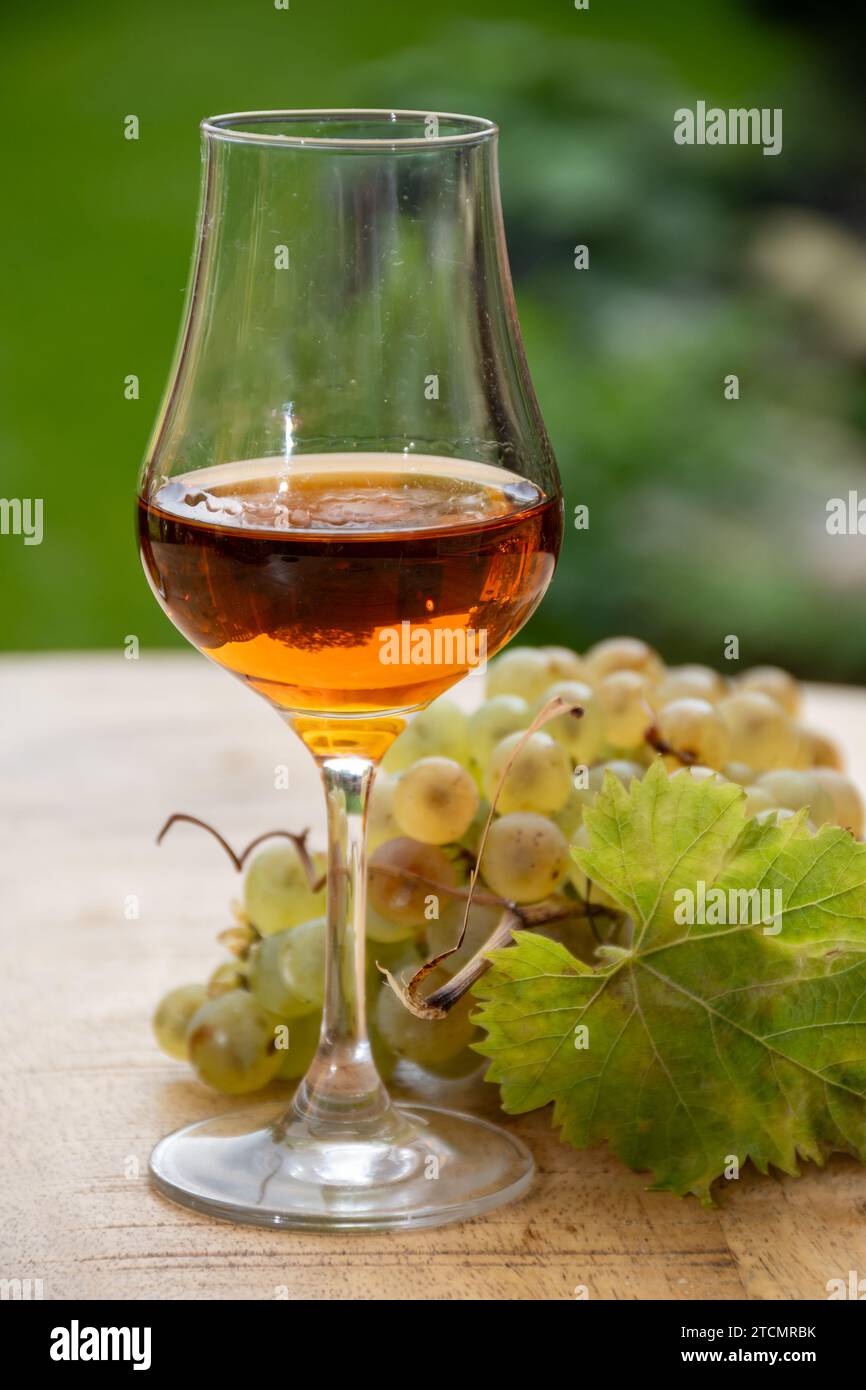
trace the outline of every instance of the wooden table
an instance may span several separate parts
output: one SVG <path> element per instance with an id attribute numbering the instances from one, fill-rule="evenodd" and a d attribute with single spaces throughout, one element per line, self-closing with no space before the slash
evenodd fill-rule
<path id="1" fill-rule="evenodd" d="M 230 863 L 206 836 L 182 826 L 157 850 L 153 837 L 169 811 L 182 810 L 210 819 L 237 845 L 274 826 L 323 828 L 319 789 L 311 763 L 267 707 L 200 658 L 145 652 L 136 662 L 111 654 L 1 660 L 3 958 L 0 964 L 3 1145 L 0 1277 L 43 1280 L 44 1298 L 574 1299 L 577 1285 L 601 1299 L 824 1299 L 828 1280 L 866 1272 L 866 1169 L 837 1157 L 822 1172 L 806 1164 L 801 1180 L 745 1172 L 712 1209 L 654 1192 L 603 1150 L 578 1154 L 557 1142 L 545 1112 L 510 1121 L 533 1149 L 540 1169 L 533 1191 L 520 1202 L 465 1224 L 413 1233 L 307 1235 L 242 1228 L 201 1217 L 158 1198 L 147 1184 L 147 1157 L 154 1140 L 185 1122 L 228 1108 L 183 1067 L 160 1056 L 148 1020 L 156 999 L 173 984 L 204 979 L 220 956 L 214 937 L 229 921 L 228 904 L 238 885 Z M 866 787 L 866 694 L 827 687 L 809 692 L 810 720 L 843 741 L 860 784 Z M 496 1114 L 496 1089 L 477 1081 L 451 1084 L 445 1102 Z M 292 790 L 275 789 L 275 769 L 288 765 Z"/>

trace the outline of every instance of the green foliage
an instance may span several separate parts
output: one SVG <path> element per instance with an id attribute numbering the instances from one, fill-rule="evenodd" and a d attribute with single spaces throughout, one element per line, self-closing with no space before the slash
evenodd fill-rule
<path id="1" fill-rule="evenodd" d="M 845 312 L 862 279 L 862 248 L 855 242 L 847 297 L 822 282 L 811 296 L 792 298 L 754 257 L 773 207 L 828 207 L 804 253 L 831 244 L 844 189 L 862 185 L 856 72 L 850 81 L 829 15 L 812 35 L 754 17 L 740 3 L 594 6 L 584 13 L 558 0 L 528 8 L 519 0 L 476 0 L 470 9 L 454 0 L 427 7 L 398 3 L 237 7 L 233 0 L 113 7 L 97 0 L 71 8 L 54 3 L 4 15 L 4 101 L 11 140 L 4 169 L 11 201 L 0 235 L 8 283 L 2 365 L 2 495 L 45 498 L 45 541 L 34 549 L 6 536 L 0 545 L 3 647 L 113 645 L 134 631 L 146 646 L 182 643 L 149 596 L 135 556 L 130 503 L 140 459 L 162 394 L 179 322 L 198 192 L 198 122 L 203 114 L 256 107 L 396 104 L 487 113 L 500 122 L 503 196 L 510 252 L 530 365 L 562 469 L 567 513 L 588 504 L 591 529 L 567 534 L 558 577 L 530 630 L 536 639 L 582 646 L 615 630 L 639 631 L 675 659 L 719 659 L 720 629 L 739 634 L 744 659 L 774 660 L 803 674 L 866 675 L 857 538 L 829 540 L 823 527 L 826 499 L 864 485 L 862 350 L 845 338 Z M 753 148 L 685 150 L 672 141 L 672 111 L 699 97 L 724 105 L 760 103 L 785 107 L 785 152 L 769 160 Z M 741 376 L 740 401 L 724 401 L 721 381 L 731 371 Z M 123 117 L 133 111 L 142 121 L 139 141 L 123 140 Z M 141 378 L 140 400 L 123 400 L 123 380 L 131 372 Z M 572 268 L 576 243 L 590 245 L 590 271 Z"/>
<path id="2" fill-rule="evenodd" d="M 790 37 L 769 59 L 764 31 L 751 30 L 738 7 L 725 8 L 725 22 L 709 34 L 706 16 L 694 8 L 683 21 L 682 48 L 626 45 L 621 31 L 640 27 L 633 12 L 610 43 L 597 29 L 550 40 L 519 27 L 466 25 L 405 58 L 399 93 L 434 90 L 446 45 L 457 44 L 465 58 L 445 94 L 455 110 L 483 106 L 500 121 L 506 222 L 529 363 L 563 475 L 567 526 L 577 504 L 589 506 L 590 529 L 566 532 L 557 578 L 529 630 L 530 639 L 582 647 L 615 631 L 637 631 L 675 660 L 719 661 L 724 633 L 738 633 L 742 649 L 805 674 L 862 676 L 866 669 L 859 594 L 857 539 L 828 538 L 824 528 L 826 500 L 863 486 L 866 473 L 860 369 L 866 341 L 851 345 L 844 325 L 846 293 L 829 284 L 798 298 L 778 282 L 807 277 L 809 260 L 832 257 L 835 222 L 794 213 L 783 237 L 775 209 L 821 197 L 846 162 L 845 97 L 814 47 L 808 60 Z M 746 101 L 738 83 L 759 82 L 763 104 L 783 106 L 787 122 L 783 156 L 767 160 L 751 147 L 682 150 L 671 139 L 671 112 L 699 96 L 725 105 Z M 848 295 L 866 279 L 866 247 L 852 247 Z M 701 35 L 715 55 L 699 76 L 694 49 Z M 590 247 L 589 271 L 572 268 L 576 243 Z M 740 378 L 739 400 L 725 400 L 724 379 L 731 372 Z M 739 67 L 748 46 L 751 79 Z"/>
<path id="3" fill-rule="evenodd" d="M 796 1173 L 798 1157 L 820 1162 L 836 1149 L 866 1160 L 866 847 L 837 827 L 809 834 L 803 813 L 778 825 L 744 819 L 742 789 L 681 775 L 670 780 L 659 762 L 628 792 L 610 774 L 592 810 L 585 814 L 591 846 L 574 854 L 587 874 L 620 904 L 632 927 L 624 946 L 602 948 L 603 960 L 594 967 L 579 962 L 563 945 L 520 932 L 514 947 L 494 953 L 494 965 L 475 987 L 487 1036 L 477 1048 L 492 1060 L 487 1078 L 500 1083 L 504 1109 L 518 1114 L 554 1102 L 554 1120 L 566 1141 L 580 1148 L 606 1141 L 631 1168 L 651 1172 L 657 1188 L 709 1198 L 710 1184 L 735 1160 Z M 751 911 L 724 912 L 736 921 L 718 923 L 710 910 L 690 926 L 677 919 L 683 888 L 697 895 L 699 882 L 726 894 L 763 888 L 776 914 L 765 926 Z"/>

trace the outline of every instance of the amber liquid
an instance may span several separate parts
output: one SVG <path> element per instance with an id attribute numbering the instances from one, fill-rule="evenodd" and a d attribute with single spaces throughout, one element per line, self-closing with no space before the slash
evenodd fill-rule
<path id="1" fill-rule="evenodd" d="M 375 454 L 329 454 L 228 464 L 169 479 L 139 506 L 141 552 L 152 589 L 174 623 L 195 646 L 286 711 L 340 717 L 410 710 L 424 705 L 509 640 L 535 609 L 551 578 L 561 536 L 561 505 L 524 480 L 502 469 L 457 460 Z"/>

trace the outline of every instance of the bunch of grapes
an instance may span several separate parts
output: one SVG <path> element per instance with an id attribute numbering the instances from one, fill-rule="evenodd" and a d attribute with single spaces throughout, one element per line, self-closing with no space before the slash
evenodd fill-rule
<path id="1" fill-rule="evenodd" d="M 367 993 L 373 1055 L 386 1078 L 402 1059 L 442 1078 L 464 1077 L 483 1064 L 471 1045 L 477 1036 L 467 993 L 441 1019 L 417 1018 L 383 979 L 378 964 L 405 982 L 429 959 L 446 954 L 423 982 L 426 996 L 444 985 L 475 956 L 492 934 L 504 910 L 532 913 L 534 923 L 584 956 L 587 921 L 597 942 L 599 920 L 616 921 L 618 908 L 579 868 L 570 851 L 588 844 L 583 818 L 609 770 L 626 786 L 660 758 L 671 776 L 712 777 L 742 785 L 750 817 L 783 819 L 806 807 L 812 827 L 833 823 L 863 836 L 863 805 L 832 740 L 800 723 L 800 691 L 794 678 L 776 667 L 760 667 L 729 678 L 697 664 L 666 668 L 657 653 L 637 638 L 603 640 L 582 655 L 565 648 L 513 648 L 490 664 L 485 702 L 469 716 L 445 697 L 417 716 L 390 748 L 375 782 L 370 806 L 367 935 Z M 316 1049 L 323 1001 L 325 933 L 323 889 L 310 885 L 309 868 L 292 842 L 261 848 L 247 868 L 239 926 L 227 935 L 234 952 L 203 985 L 180 986 L 162 1000 L 153 1019 L 157 1041 L 170 1056 L 189 1060 L 201 1078 L 226 1095 L 256 1090 L 276 1077 L 293 1081 L 304 1073 Z M 560 710 L 529 734 L 528 728 L 556 695 Z M 477 882 L 460 942 L 471 878 Z"/>
<path id="2" fill-rule="evenodd" d="M 324 888 L 311 888 L 301 853 L 292 843 L 280 843 L 260 849 L 245 872 L 243 903 L 235 907 L 237 925 L 220 936 L 233 953 L 217 967 L 206 984 L 186 984 L 170 991 L 159 1003 L 152 1021 L 157 1042 L 168 1056 L 190 1062 L 199 1078 L 226 1095 L 256 1091 L 273 1080 L 297 1081 L 310 1065 L 318 1041 L 324 996 L 325 948 Z M 482 1059 L 468 1046 L 479 1033 L 470 1022 L 471 1000 L 462 1000 L 441 1020 L 423 1023 L 405 1009 L 378 969 L 380 963 L 398 976 L 413 974 L 423 963 L 425 890 L 405 874 L 424 873 L 433 882 L 456 886 L 459 874 L 450 857 L 437 847 L 403 838 L 391 842 L 384 858 L 402 867 L 398 876 L 371 868 L 366 982 L 372 1052 L 381 1075 L 388 1079 L 401 1057 L 441 1077 L 459 1078 L 481 1067 Z M 447 971 L 435 970 L 427 979 L 430 991 L 447 979 Z M 321 856 L 312 856 L 316 869 L 323 869 Z"/>

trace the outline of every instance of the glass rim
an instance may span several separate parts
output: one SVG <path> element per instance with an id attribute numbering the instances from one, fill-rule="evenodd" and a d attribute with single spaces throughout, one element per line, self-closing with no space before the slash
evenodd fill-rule
<path id="1" fill-rule="evenodd" d="M 496 137 L 499 126 L 487 118 L 456 113 L 396 108 L 313 108 L 309 109 L 267 110 L 227 113 L 204 118 L 199 126 L 208 139 L 278 147 L 361 151 L 416 150 L 440 147 L 471 146 Z M 402 121 L 437 121 L 437 133 L 440 123 L 458 123 L 468 128 L 454 133 L 416 136 L 301 136 L 236 128 L 242 125 L 313 122 L 338 124 L 353 121 L 378 124 Z"/>

